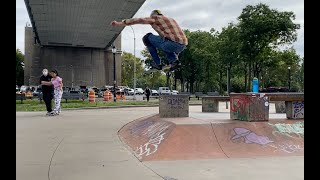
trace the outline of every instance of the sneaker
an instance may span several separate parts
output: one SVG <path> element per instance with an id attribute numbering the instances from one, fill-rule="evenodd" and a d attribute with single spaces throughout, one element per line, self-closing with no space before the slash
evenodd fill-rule
<path id="1" fill-rule="evenodd" d="M 181 62 L 180 64 L 179 60 L 175 60 L 177 61 L 172 62 L 172 64 L 168 66 L 165 66 L 163 70 L 165 72 L 173 71 L 181 67 Z"/>
<path id="2" fill-rule="evenodd" d="M 46 115 L 48 116 L 53 114 L 53 111 L 49 112 L 47 112 Z"/>
<path id="3" fill-rule="evenodd" d="M 50 116 L 55 116 L 55 113 L 54 112 L 50 112 L 49 115 Z"/>
<path id="4" fill-rule="evenodd" d="M 151 62 L 151 69 L 163 70 L 162 69 L 162 65 L 160 65 L 162 64 L 158 65 L 153 62 L 152 64 Z"/>
<path id="5" fill-rule="evenodd" d="M 151 68 L 148 70 L 143 73 L 145 74 L 151 74 L 152 72 L 161 71 L 162 69 L 162 65 L 158 65 L 153 62 L 152 64 L 151 62 Z"/>

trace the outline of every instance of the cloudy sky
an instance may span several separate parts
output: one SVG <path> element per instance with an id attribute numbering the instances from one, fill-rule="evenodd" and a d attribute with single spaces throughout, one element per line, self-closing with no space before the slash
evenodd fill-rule
<path id="1" fill-rule="evenodd" d="M 149 16 L 151 11 L 154 9 L 160 9 L 164 14 L 177 20 L 182 29 L 190 29 L 191 31 L 200 30 L 208 31 L 213 28 L 219 31 L 229 23 L 232 22 L 237 22 L 237 18 L 241 13 L 243 8 L 247 5 L 255 5 L 261 2 L 269 5 L 271 9 L 276 9 L 280 11 L 292 11 L 296 16 L 295 23 L 301 24 L 301 28 L 298 32 L 298 40 L 293 45 L 297 52 L 302 57 L 304 57 L 304 0 L 200 0 L 175 0 L 177 1 L 169 0 L 146 0 L 146 1 L 134 17 L 142 17 Z M 23 0 L 16 0 L 16 48 L 19 48 L 24 54 L 24 28 L 27 22 L 31 23 Z M 149 32 L 156 33 L 149 25 L 134 25 L 133 27 L 135 32 L 136 40 L 136 55 L 141 57 L 140 51 L 144 49 L 143 41 L 141 40 L 144 35 Z M 133 33 L 131 27 L 126 27 L 122 32 L 122 50 L 127 52 L 134 53 L 134 48 Z"/>

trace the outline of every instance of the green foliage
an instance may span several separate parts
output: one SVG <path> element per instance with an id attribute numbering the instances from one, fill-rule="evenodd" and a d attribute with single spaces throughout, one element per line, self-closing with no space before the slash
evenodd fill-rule
<path id="1" fill-rule="evenodd" d="M 179 56 L 182 66 L 178 72 L 177 70 L 169 80 L 172 86 L 178 89 L 175 85 L 181 85 L 181 91 L 188 91 L 193 93 L 197 91 L 205 92 L 212 91 L 218 91 L 222 94 L 226 93 L 227 81 L 231 83 L 230 92 L 246 92 L 251 90 L 251 82 L 254 77 L 258 77 L 260 88 L 264 88 L 272 86 L 283 87 L 288 87 L 288 83 L 290 78 L 292 90 L 303 91 L 304 87 L 304 59 L 298 56 L 295 50 L 291 48 L 284 50 L 280 50 L 280 45 L 289 45 L 296 41 L 297 37 L 297 31 L 301 26 L 293 22 L 295 16 L 293 12 L 282 12 L 261 3 L 254 6 L 250 5 L 246 6 L 238 17 L 239 23 L 230 23 L 219 32 L 216 31 L 212 28 L 209 32 L 200 30 L 196 31 L 184 30 L 189 42 L 187 47 Z M 143 87 L 147 85 L 152 88 L 165 85 L 166 79 L 165 75 L 157 72 L 150 76 L 141 77 L 138 82 Z M 146 49 L 141 52 L 145 58 L 145 66 L 149 68 L 152 58 Z M 163 52 L 159 50 L 159 56 L 164 65 L 166 62 L 166 58 Z M 289 78 L 288 66 L 291 66 L 291 77 Z M 227 77 L 227 69 L 230 73 L 229 80 Z"/>
<path id="2" fill-rule="evenodd" d="M 16 51 L 16 84 L 20 86 L 24 84 L 24 70 L 23 68 L 24 56 L 20 50 L 18 48 Z"/>

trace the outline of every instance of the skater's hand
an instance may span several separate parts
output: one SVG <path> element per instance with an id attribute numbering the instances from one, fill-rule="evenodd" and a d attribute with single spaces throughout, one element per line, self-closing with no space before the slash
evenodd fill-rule
<path id="1" fill-rule="evenodd" d="M 122 22 L 112 21 L 111 24 L 113 26 L 120 26 L 124 24 Z"/>

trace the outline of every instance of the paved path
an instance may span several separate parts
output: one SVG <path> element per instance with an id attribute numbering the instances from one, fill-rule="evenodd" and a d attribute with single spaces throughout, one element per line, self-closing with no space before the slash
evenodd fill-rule
<path id="1" fill-rule="evenodd" d="M 180 161 L 163 161 L 141 162 L 136 159 L 119 139 L 117 133 L 120 128 L 127 123 L 135 119 L 158 113 L 158 107 L 147 107 L 142 108 L 130 108 L 83 110 L 63 111 L 60 116 L 50 117 L 46 117 L 44 112 L 17 112 L 16 115 L 16 148 L 16 172 L 17 180 L 43 180 L 47 179 L 56 180 L 97 180 L 114 179 L 125 180 L 129 179 L 136 180 L 177 179 L 181 180 L 188 179 L 257 179 L 261 180 L 266 179 L 278 179 L 287 180 L 303 179 L 303 172 L 304 161 L 303 157 L 259 158 L 225 159 Z M 190 106 L 190 115 L 201 115 L 201 106 Z M 228 110 L 221 108 L 222 112 L 215 115 L 220 118 L 229 118 Z M 272 114 L 272 110 L 270 117 L 286 117 L 282 114 Z M 225 103 L 220 106 L 225 106 Z"/>

